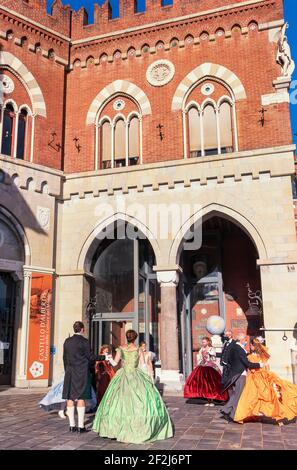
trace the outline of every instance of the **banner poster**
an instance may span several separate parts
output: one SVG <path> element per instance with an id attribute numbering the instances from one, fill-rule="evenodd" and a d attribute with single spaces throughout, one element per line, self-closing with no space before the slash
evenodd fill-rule
<path id="1" fill-rule="evenodd" d="M 30 310 L 29 327 L 28 350 L 27 373 L 27 380 L 42 379 L 48 379 L 49 375 L 50 351 L 51 318 L 52 314 L 52 296 L 53 282 L 51 274 L 37 273 L 32 273 L 30 299 Z"/>

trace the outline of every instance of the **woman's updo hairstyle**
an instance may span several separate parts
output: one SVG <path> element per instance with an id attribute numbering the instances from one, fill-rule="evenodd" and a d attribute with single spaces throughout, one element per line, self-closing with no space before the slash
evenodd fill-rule
<path id="1" fill-rule="evenodd" d="M 126 338 L 128 343 L 132 343 L 137 339 L 138 335 L 136 331 L 132 330 L 128 330 L 126 333 Z"/>

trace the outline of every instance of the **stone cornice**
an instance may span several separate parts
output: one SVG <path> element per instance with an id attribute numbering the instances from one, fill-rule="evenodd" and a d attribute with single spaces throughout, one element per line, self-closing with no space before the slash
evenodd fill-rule
<path id="1" fill-rule="evenodd" d="M 47 167 L 43 165 L 41 165 L 27 161 L 13 158 L 1 155 L 0 156 L 0 161 L 4 162 L 8 165 L 10 164 L 14 166 L 16 170 L 17 168 L 18 167 L 27 168 L 47 174 L 57 176 L 63 177 L 64 175 L 63 171 Z M 3 165 L 1 168 L 4 169 Z"/>
<path id="2" fill-rule="evenodd" d="M 70 174 L 25 161 L 20 161 L 7 157 L 0 156 L 1 166 L 6 175 L 4 184 L 14 184 L 18 180 L 17 186 L 23 190 L 32 190 L 28 182 L 34 182 L 34 191 L 44 193 L 44 185 L 48 188 L 47 193 L 61 202 L 82 199 L 123 195 L 132 195 L 136 193 L 149 194 L 157 191 L 172 190 L 187 188 L 197 189 L 202 188 L 209 188 L 224 184 L 229 186 L 240 182 L 248 183 L 252 180 L 268 181 L 275 177 L 293 175 L 295 170 L 293 156 L 295 149 L 294 145 L 239 152 L 230 154 L 199 158 L 173 160 L 130 167 Z"/>
<path id="3" fill-rule="evenodd" d="M 97 176 L 120 174 L 126 174 L 129 172 L 142 171 L 148 169 L 168 168 L 173 167 L 196 164 L 199 165 L 204 165 L 212 162 L 227 161 L 246 158 L 247 157 L 253 157 L 263 155 L 269 155 L 287 152 L 294 152 L 296 148 L 295 144 L 286 146 L 276 147 L 243 151 L 228 154 L 228 155 L 201 157 L 194 159 L 189 158 L 187 159 L 170 160 L 166 161 L 140 165 L 131 167 L 122 167 L 113 169 L 92 171 L 75 173 L 65 173 L 65 179 L 66 181 L 79 178 L 87 178 L 91 176 Z"/>
<path id="4" fill-rule="evenodd" d="M 123 196 L 131 196 L 142 193 L 144 197 L 159 191 L 183 190 L 184 188 L 199 189 L 203 188 L 207 189 L 222 185 L 231 186 L 239 183 L 248 184 L 253 180 L 269 182 L 275 177 L 292 175 L 294 171 L 293 153 L 296 146 L 289 146 L 240 152 L 223 156 L 176 160 L 151 164 L 140 165 L 136 168 L 121 168 L 110 170 L 65 175 L 65 182 L 63 186 L 63 200 L 75 201 L 81 199 Z"/>

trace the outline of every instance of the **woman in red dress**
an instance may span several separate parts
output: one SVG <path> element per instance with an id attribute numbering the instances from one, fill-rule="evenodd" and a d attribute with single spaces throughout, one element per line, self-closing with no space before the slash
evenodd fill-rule
<path id="1" fill-rule="evenodd" d="M 97 400 L 97 404 L 99 404 L 112 378 L 115 374 L 115 372 L 112 365 L 115 364 L 111 354 L 109 354 L 109 345 L 103 345 L 100 350 L 100 355 L 105 355 L 106 359 L 105 360 L 97 361 L 95 367 L 96 392 Z"/>
<path id="2" fill-rule="evenodd" d="M 184 388 L 184 398 L 203 398 L 208 400 L 205 406 L 214 406 L 213 400 L 222 401 L 228 401 L 228 394 L 226 391 L 222 393 L 221 388 L 221 372 L 215 362 L 216 354 L 215 350 L 212 346 L 211 338 L 205 336 L 202 340 L 202 346 L 197 356 L 197 365 L 188 378 Z"/>

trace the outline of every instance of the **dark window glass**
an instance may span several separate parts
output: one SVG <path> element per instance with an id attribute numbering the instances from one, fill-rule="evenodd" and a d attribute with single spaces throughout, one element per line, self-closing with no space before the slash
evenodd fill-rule
<path id="1" fill-rule="evenodd" d="M 293 177 L 292 180 L 292 187 L 293 199 L 296 200 L 297 198 L 297 177 Z"/>
<path id="2" fill-rule="evenodd" d="M 97 311 L 105 313 L 112 312 L 134 312 L 134 261 L 133 240 L 127 239 L 115 239 L 101 252 L 94 265 L 93 272 L 96 279 Z M 119 236 L 117 233 L 115 236 Z"/>
<path id="3" fill-rule="evenodd" d="M 27 120 L 27 115 L 26 111 L 22 111 L 19 117 L 18 127 L 17 146 L 17 150 L 16 157 L 20 159 L 24 159 L 25 149 L 26 130 Z"/>
<path id="4" fill-rule="evenodd" d="M 13 110 L 12 106 L 8 105 L 4 111 L 3 124 L 2 144 L 1 149 L 1 153 L 8 156 L 11 156 L 12 148 L 12 143 L 13 123 L 14 117 Z"/>

